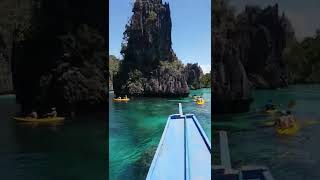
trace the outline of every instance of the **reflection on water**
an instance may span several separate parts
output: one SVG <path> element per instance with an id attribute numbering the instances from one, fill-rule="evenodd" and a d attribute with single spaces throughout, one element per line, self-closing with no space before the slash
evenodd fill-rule
<path id="1" fill-rule="evenodd" d="M 15 96 L 0 96 L 0 169 L 1 179 L 20 180 L 51 180 L 56 179 L 63 180 L 78 179 L 82 180 L 93 179 L 106 179 L 106 143 L 105 145 L 106 132 L 105 113 L 88 116 L 79 117 L 76 122 L 67 121 L 66 123 L 59 125 L 49 125 L 18 123 L 11 118 L 19 111 L 19 107 L 15 103 Z"/>
<path id="2" fill-rule="evenodd" d="M 113 94 L 110 94 L 109 119 L 109 159 L 110 173 L 109 177 L 111 180 L 118 179 L 144 179 L 148 171 L 149 167 L 165 126 L 167 119 L 170 114 L 178 113 L 178 103 L 181 102 L 183 106 L 184 113 L 194 113 L 203 127 L 209 138 L 211 137 L 211 101 L 211 89 L 200 89 L 202 90 L 191 91 L 191 95 L 195 94 L 203 96 L 208 102 L 203 105 L 196 105 L 191 98 L 172 99 L 162 98 L 133 98 L 127 103 L 112 102 Z"/>
<path id="3" fill-rule="evenodd" d="M 320 85 L 300 85 L 298 86 L 293 86 L 287 89 L 273 90 L 263 90 L 255 91 L 254 96 L 255 100 L 251 108 L 251 112 L 234 115 L 226 115 L 217 117 L 213 127 L 217 130 L 224 129 L 228 131 L 231 155 L 234 166 L 238 166 L 252 164 L 265 165 L 269 167 L 275 179 L 287 180 L 316 179 L 320 179 L 320 171 L 317 170 L 320 166 L 320 146 L 318 142 L 320 135 Z M 293 109 L 293 113 L 297 118 L 299 123 L 309 122 L 313 121 L 314 123 L 301 127 L 300 131 L 294 136 L 289 137 L 277 135 L 274 128 L 263 128 L 259 126 L 262 122 L 268 121 L 271 117 L 255 112 L 267 102 L 270 99 L 283 108 L 287 107 L 289 100 L 296 100 L 296 105 Z"/>

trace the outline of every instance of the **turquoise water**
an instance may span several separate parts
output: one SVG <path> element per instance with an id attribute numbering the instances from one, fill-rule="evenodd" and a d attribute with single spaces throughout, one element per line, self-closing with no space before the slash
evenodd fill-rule
<path id="1" fill-rule="evenodd" d="M 75 179 L 83 180 L 94 179 L 103 180 L 107 179 L 106 162 L 107 160 L 105 138 L 106 140 L 106 113 L 79 117 L 74 122 L 67 121 L 65 124 L 57 126 L 40 125 L 26 125 L 15 122 L 12 118 L 19 111 L 19 107 L 15 102 L 15 96 L 10 95 L 0 96 L 0 179 L 7 180 L 66 180 Z"/>
<path id="2" fill-rule="evenodd" d="M 110 180 L 120 179 L 128 179 L 132 180 L 137 179 L 145 179 L 150 165 L 165 126 L 168 116 L 175 113 L 178 113 L 178 103 L 182 102 L 184 113 L 194 113 L 197 117 L 200 123 L 207 134 L 208 138 L 211 138 L 211 89 L 201 89 L 199 90 L 191 91 L 190 95 L 196 94 L 201 95 L 208 101 L 203 105 L 196 105 L 191 98 L 174 99 L 158 98 L 133 98 L 127 103 L 112 102 L 113 94 L 110 94 L 109 99 L 110 104 L 109 109 L 109 175 Z"/>
<path id="3" fill-rule="evenodd" d="M 286 180 L 300 180 L 304 179 L 309 180 L 320 179 L 320 171 L 318 170 L 320 166 L 320 146 L 319 142 L 320 132 L 320 85 L 296 85 L 287 89 L 271 90 L 258 90 L 254 92 L 254 103 L 251 105 L 251 112 L 234 115 L 228 115 L 218 116 L 214 122 L 213 131 L 222 129 L 228 131 L 229 142 L 233 166 L 238 167 L 242 165 L 264 165 L 270 168 L 275 179 Z M 255 112 L 269 99 L 273 99 L 275 103 L 281 105 L 284 109 L 290 100 L 296 100 L 296 105 L 293 109 L 293 113 L 299 123 L 304 123 L 313 121 L 313 124 L 303 125 L 298 133 L 293 136 L 281 136 L 276 133 L 274 128 L 266 128 L 260 126 L 262 122 L 267 122 L 270 116 Z M 217 162 L 217 158 L 213 161 Z"/>

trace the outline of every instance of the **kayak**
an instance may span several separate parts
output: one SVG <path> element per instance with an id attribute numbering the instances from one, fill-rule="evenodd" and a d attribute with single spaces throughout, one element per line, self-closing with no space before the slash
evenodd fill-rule
<path id="1" fill-rule="evenodd" d="M 292 135 L 298 132 L 299 128 L 299 125 L 296 123 L 294 123 L 293 127 L 287 128 L 286 129 L 280 128 L 277 127 L 276 129 L 278 134 L 287 135 Z"/>
<path id="2" fill-rule="evenodd" d="M 205 100 L 198 100 L 195 102 L 199 105 L 203 105 L 205 102 Z"/>
<path id="3" fill-rule="evenodd" d="M 123 99 L 113 98 L 113 101 L 120 102 L 128 102 L 130 99 L 129 98 Z"/>
<path id="4" fill-rule="evenodd" d="M 22 117 L 15 117 L 12 119 L 18 120 L 16 121 L 27 122 L 34 122 L 45 123 L 56 122 L 60 122 L 64 120 L 66 118 L 62 117 L 54 117 L 40 118 L 36 119 L 38 118 Z"/>
<path id="5" fill-rule="evenodd" d="M 279 110 L 276 109 L 272 109 L 274 110 L 265 110 L 266 113 L 271 113 L 269 114 L 275 113 Z"/>

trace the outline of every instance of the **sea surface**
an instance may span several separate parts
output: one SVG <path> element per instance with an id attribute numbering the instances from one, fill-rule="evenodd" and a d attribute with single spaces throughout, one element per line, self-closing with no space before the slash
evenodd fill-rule
<path id="1" fill-rule="evenodd" d="M 16 104 L 14 95 L 4 95 L 0 97 L 0 179 L 7 180 L 72 180 L 70 179 L 85 180 L 91 179 L 98 180 L 103 180 L 107 179 L 107 153 L 106 138 L 107 134 L 106 127 L 107 117 L 105 113 L 79 117 L 73 121 L 67 121 L 61 125 L 20 124 L 11 118 L 19 111 L 19 106 Z"/>
<path id="2" fill-rule="evenodd" d="M 213 122 L 213 131 L 224 130 L 228 132 L 229 143 L 230 147 L 231 159 L 234 167 L 238 167 L 244 165 L 263 165 L 269 168 L 275 179 L 280 180 L 315 180 L 320 179 L 320 145 L 319 141 L 320 137 L 320 85 L 297 85 L 291 86 L 287 89 L 269 90 L 256 90 L 253 95 L 255 100 L 251 107 L 251 112 L 233 115 L 221 115 L 215 118 Z M 281 109 L 286 109 L 287 105 L 290 100 L 295 100 L 296 104 L 293 108 L 293 113 L 301 127 L 299 132 L 292 136 L 282 136 L 277 134 L 274 128 L 270 127 L 262 127 L 261 124 L 271 121 L 271 116 L 257 112 L 269 99 L 273 100 L 275 104 L 280 105 Z M 216 142 L 214 138 L 218 138 L 216 133 L 213 133 L 213 141 Z M 217 156 L 214 159 L 215 164 L 219 162 Z"/>
<path id="3" fill-rule="evenodd" d="M 133 98 L 127 103 L 112 102 L 113 93 L 109 93 L 109 169 L 110 167 L 109 176 L 110 180 L 140 180 L 145 179 L 150 165 L 164 129 L 168 116 L 172 114 L 178 113 L 178 102 L 182 103 L 184 113 L 191 113 L 195 114 L 207 135 L 210 140 L 211 136 L 211 89 L 202 89 L 191 91 L 190 96 L 195 95 L 202 95 L 207 102 L 203 105 L 197 105 L 193 102 L 191 97 L 178 99 L 158 98 Z"/>

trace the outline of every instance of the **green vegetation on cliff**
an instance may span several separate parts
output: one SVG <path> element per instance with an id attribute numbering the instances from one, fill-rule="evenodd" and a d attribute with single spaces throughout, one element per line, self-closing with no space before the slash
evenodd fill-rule
<path id="1" fill-rule="evenodd" d="M 294 84 L 299 83 L 320 83 L 320 30 L 318 30 L 314 37 L 308 37 L 304 39 L 300 42 L 296 42 L 292 44 L 290 48 L 286 51 L 285 56 L 286 62 L 288 63 L 289 77 L 290 83 Z"/>
<path id="2" fill-rule="evenodd" d="M 211 87 L 211 72 L 209 73 L 207 73 L 202 76 L 201 75 L 200 81 L 202 89 L 203 88 L 207 88 Z"/>

